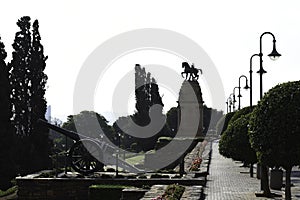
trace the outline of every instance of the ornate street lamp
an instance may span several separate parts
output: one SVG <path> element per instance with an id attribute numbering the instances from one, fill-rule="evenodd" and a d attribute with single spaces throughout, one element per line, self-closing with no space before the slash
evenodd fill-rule
<path id="1" fill-rule="evenodd" d="M 262 47 L 262 37 L 267 34 L 271 35 L 273 38 L 273 48 L 272 52 L 268 55 L 272 60 L 276 60 L 282 55 L 278 53 L 276 49 L 276 40 L 274 34 L 270 32 L 264 32 L 260 37 L 260 51 L 259 55 L 260 59 L 260 68 L 258 72 L 256 72 L 260 74 L 260 99 L 262 99 L 263 95 L 263 91 L 262 76 L 264 73 L 268 73 L 263 69 L 263 61 L 262 56 L 263 58 Z"/>
<path id="2" fill-rule="evenodd" d="M 230 105 L 231 107 L 232 105 L 232 111 L 234 111 L 235 107 L 235 102 L 236 102 L 234 93 L 231 93 L 230 96 L 229 96 L 231 100 Z M 230 111 L 231 113 L 231 108 Z"/>
<path id="3" fill-rule="evenodd" d="M 259 55 L 260 59 L 260 68 L 258 72 L 256 72 L 260 74 L 260 100 L 262 99 L 263 95 L 263 90 L 262 75 L 267 72 L 263 69 L 263 61 L 262 56 L 263 58 L 262 47 L 262 37 L 267 34 L 271 35 L 273 38 L 273 48 L 272 52 L 268 55 L 272 60 L 276 60 L 282 55 L 278 53 L 276 49 L 276 40 L 274 34 L 270 32 L 264 32 L 260 37 L 260 51 Z M 261 188 L 264 192 L 266 194 L 270 194 L 270 190 L 268 181 L 268 169 L 266 165 L 262 163 L 261 168 Z"/>
<path id="4" fill-rule="evenodd" d="M 230 113 L 231 111 L 232 100 L 231 97 L 228 97 L 226 102 L 227 106 L 227 114 L 229 110 Z"/>
<path id="5" fill-rule="evenodd" d="M 249 70 L 250 78 L 250 107 L 251 109 L 253 104 L 252 103 L 252 98 L 253 100 L 252 95 L 253 88 L 252 85 L 252 72 L 253 74 L 252 67 L 252 61 L 253 57 L 258 56 L 260 55 L 258 54 L 253 54 L 250 59 L 250 72 Z"/>
<path id="6" fill-rule="evenodd" d="M 239 89 L 239 87 L 234 87 L 233 91 L 232 95 L 233 93 L 233 113 L 235 110 L 235 103 L 237 102 L 235 96 L 235 89 Z"/>
<path id="7" fill-rule="evenodd" d="M 239 78 L 239 88 L 238 86 L 239 92 L 238 97 L 239 99 L 238 110 L 240 110 L 240 99 L 242 96 L 240 92 L 241 86 L 240 85 L 240 81 L 243 76 L 246 80 L 246 84 L 244 88 L 245 90 L 246 88 L 246 90 L 250 88 L 248 85 L 248 79 L 245 75 L 241 75 Z"/>

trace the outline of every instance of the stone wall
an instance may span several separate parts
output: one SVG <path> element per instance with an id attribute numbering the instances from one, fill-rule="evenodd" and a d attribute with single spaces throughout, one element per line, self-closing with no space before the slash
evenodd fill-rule
<path id="1" fill-rule="evenodd" d="M 26 176 L 28 177 L 17 177 L 16 179 L 18 187 L 18 198 L 21 200 L 25 200 L 30 199 L 35 200 L 39 199 L 40 200 L 44 199 L 55 200 L 70 200 L 68 199 L 77 200 L 87 200 L 89 197 L 89 186 L 96 184 L 111 185 L 124 185 L 140 187 L 144 185 L 148 185 L 150 186 L 159 184 L 168 185 L 176 183 L 183 185 L 205 185 L 205 178 L 189 179 L 169 179 L 165 178 L 145 179 L 116 179 L 86 178 L 35 178 Z"/>
<path id="2" fill-rule="evenodd" d="M 75 200 L 88 199 L 88 189 L 91 184 L 91 180 L 78 179 L 74 180 L 70 179 L 57 179 L 45 178 L 27 179 L 17 178 L 18 192 L 18 199 L 22 200 L 33 199 L 31 200 L 52 199 L 62 199 L 66 200 L 70 199 Z"/>

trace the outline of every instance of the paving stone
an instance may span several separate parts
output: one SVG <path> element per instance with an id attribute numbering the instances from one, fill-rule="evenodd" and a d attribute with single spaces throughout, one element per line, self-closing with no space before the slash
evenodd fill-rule
<path id="1" fill-rule="evenodd" d="M 206 200 L 235 200 L 239 199 L 248 200 L 266 200 L 271 198 L 256 197 L 254 192 L 260 192 L 260 181 L 256 178 L 251 178 L 249 172 L 249 168 L 243 168 L 241 162 L 236 162 L 231 159 L 225 158 L 219 154 L 218 147 L 218 141 L 213 142 L 213 150 L 211 163 L 208 178 L 207 176 L 208 181 L 205 190 Z M 293 199 L 300 199 L 300 171 L 299 167 L 294 167 L 291 179 L 294 185 L 291 189 Z M 284 189 L 283 187 L 281 190 L 270 190 L 272 192 L 283 195 L 283 197 L 273 198 L 274 199 L 284 199 Z M 256 174 L 253 175 L 256 177 Z M 256 169 L 253 170 L 256 171 Z"/>
<path id="2" fill-rule="evenodd" d="M 207 177 L 207 186 L 205 190 L 206 198 L 208 200 L 227 200 L 246 199 L 244 200 L 253 199 L 257 199 L 255 196 L 255 192 L 259 192 L 260 187 L 259 180 L 255 178 L 251 178 L 248 172 L 250 169 L 246 168 L 239 167 L 243 164 L 239 162 L 235 162 L 230 159 L 225 158 L 219 154 L 218 147 L 218 142 L 213 142 L 213 150 L 211 163 L 209 173 L 210 173 Z"/>
<path id="3" fill-rule="evenodd" d="M 185 190 L 181 198 L 181 200 L 199 200 L 201 196 L 202 188 L 204 187 L 200 186 L 189 186 L 185 187 Z"/>

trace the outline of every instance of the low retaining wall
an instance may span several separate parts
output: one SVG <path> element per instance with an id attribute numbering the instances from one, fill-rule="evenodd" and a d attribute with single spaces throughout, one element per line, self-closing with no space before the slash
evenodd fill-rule
<path id="1" fill-rule="evenodd" d="M 79 200 L 84 199 L 84 200 L 88 199 L 89 186 L 96 184 L 107 185 L 125 185 L 139 187 L 146 185 L 150 186 L 159 184 L 162 185 L 168 185 L 172 184 L 177 183 L 181 185 L 205 185 L 205 178 L 181 179 L 165 179 L 161 178 L 153 179 L 109 179 L 87 178 L 34 178 L 18 177 L 16 179 L 18 187 L 18 198 L 21 200 L 33 199 L 31 200 L 40 199 L 62 199 L 66 200 L 70 199 Z"/>

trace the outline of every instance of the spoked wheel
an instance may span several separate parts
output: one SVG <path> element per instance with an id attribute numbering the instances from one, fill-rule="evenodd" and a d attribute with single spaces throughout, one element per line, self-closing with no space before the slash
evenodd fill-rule
<path id="1" fill-rule="evenodd" d="M 70 159 L 72 168 L 77 172 L 84 174 L 88 174 L 93 173 L 93 172 L 102 170 L 104 165 L 100 162 L 102 159 L 102 154 L 101 149 L 98 144 L 94 141 L 89 139 L 84 139 L 75 143 L 71 148 L 69 154 Z"/>

